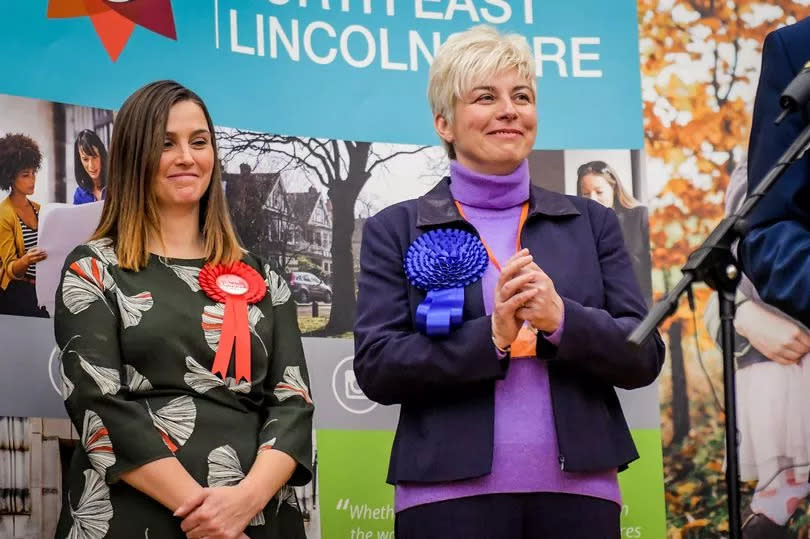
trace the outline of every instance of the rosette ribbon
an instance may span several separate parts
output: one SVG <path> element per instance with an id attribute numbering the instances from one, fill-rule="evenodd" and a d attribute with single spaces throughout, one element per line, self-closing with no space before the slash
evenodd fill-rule
<path id="1" fill-rule="evenodd" d="M 235 358 L 235 377 L 238 384 L 242 379 L 251 382 L 250 328 L 248 318 L 248 305 L 259 302 L 266 294 L 266 283 L 257 271 L 243 262 L 239 261 L 228 265 L 206 265 L 200 272 L 198 280 L 201 288 L 209 298 L 225 305 L 221 333 L 212 369 L 213 373 L 226 378 L 231 357 Z"/>
<path id="2" fill-rule="evenodd" d="M 415 287 L 428 291 L 425 299 L 416 309 L 416 323 L 418 330 L 429 336 L 449 335 L 450 330 L 461 324 L 464 300 L 464 287 L 480 279 L 485 271 L 489 261 L 486 249 L 478 237 L 471 233 L 460 229 L 434 229 L 419 236 L 409 247 L 405 258 L 404 267 L 407 278 Z"/>

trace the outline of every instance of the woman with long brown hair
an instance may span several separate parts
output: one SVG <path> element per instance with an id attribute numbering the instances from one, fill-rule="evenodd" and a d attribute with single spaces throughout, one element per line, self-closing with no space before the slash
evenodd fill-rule
<path id="1" fill-rule="evenodd" d="M 107 151 L 102 141 L 94 131 L 85 129 L 78 134 L 74 143 L 74 168 L 77 185 L 73 198 L 74 205 L 96 202 L 103 199 L 106 191 L 107 177 Z"/>
<path id="2" fill-rule="evenodd" d="M 190 90 L 170 80 L 145 85 L 126 100 L 117 117 L 110 150 L 108 192 L 100 223 L 91 240 L 68 255 L 57 295 L 55 332 L 61 350 L 64 403 L 81 439 L 71 464 L 57 537 L 165 538 L 304 537 L 303 523 L 290 485 L 304 485 L 311 477 L 311 434 L 312 404 L 294 304 L 286 284 L 260 260 L 240 247 L 228 214 L 218 162 L 212 121 L 202 100 Z"/>
<path id="3" fill-rule="evenodd" d="M 606 207 L 613 209 L 617 215 L 627 249 L 630 255 L 634 273 L 647 303 L 652 304 L 651 254 L 650 249 L 648 210 L 624 188 L 615 169 L 603 161 L 591 161 L 580 166 L 577 171 L 577 194 L 596 201 Z"/>

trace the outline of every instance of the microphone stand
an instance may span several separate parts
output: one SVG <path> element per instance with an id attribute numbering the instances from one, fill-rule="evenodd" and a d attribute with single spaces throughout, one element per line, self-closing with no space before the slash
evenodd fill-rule
<path id="1" fill-rule="evenodd" d="M 740 538 L 741 530 L 738 449 L 734 352 L 734 337 L 735 293 L 740 277 L 740 271 L 731 249 L 732 244 L 746 231 L 744 219 L 751 213 L 765 194 L 777 181 L 792 163 L 802 157 L 810 143 L 810 125 L 808 125 L 779 159 L 738 211 L 722 220 L 700 247 L 691 253 L 682 269 L 683 277 L 651 310 L 638 327 L 632 332 L 627 341 L 631 346 L 640 347 L 664 319 L 674 313 L 684 292 L 690 290 L 693 283 L 704 282 L 718 292 L 721 324 L 721 343 L 723 354 L 724 403 L 725 409 L 725 436 L 727 455 L 726 477 L 730 538 Z"/>

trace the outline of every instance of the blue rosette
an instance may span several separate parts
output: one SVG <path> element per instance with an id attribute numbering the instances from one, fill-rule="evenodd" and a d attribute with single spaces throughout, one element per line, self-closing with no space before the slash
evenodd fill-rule
<path id="1" fill-rule="evenodd" d="M 464 301 L 464 288 L 482 277 L 489 262 L 486 249 L 478 237 L 471 233 L 460 229 L 434 229 L 421 235 L 410 245 L 406 254 L 404 265 L 406 276 L 413 286 L 428 291 L 425 299 L 416 309 L 416 322 L 418 330 L 429 336 L 449 335 L 450 330 L 461 324 Z"/>

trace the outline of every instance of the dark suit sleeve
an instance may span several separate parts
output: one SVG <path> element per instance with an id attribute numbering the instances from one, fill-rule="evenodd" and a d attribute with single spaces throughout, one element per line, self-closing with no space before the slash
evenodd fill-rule
<path id="1" fill-rule="evenodd" d="M 613 211 L 605 210 L 598 213 L 593 205 L 591 218 L 600 222 L 596 227 L 596 245 L 601 271 L 604 293 L 604 308 L 588 307 L 570 299 L 563 298 L 565 313 L 563 331 L 558 347 L 538 338 L 537 356 L 543 359 L 570 363 L 590 375 L 612 385 L 626 389 L 632 389 L 648 385 L 655 380 L 663 364 L 665 352 L 664 344 L 657 331 L 639 350 L 630 349 L 624 341 L 641 321 L 646 313 L 646 306 L 636 281 L 631 262 L 625 246 L 617 217 Z"/>
<path id="2" fill-rule="evenodd" d="M 360 262 L 359 288 L 355 329 L 355 348 L 354 369 L 359 385 L 370 399 L 385 404 L 389 404 L 427 400 L 450 391 L 462 390 L 466 387 L 475 387 L 482 382 L 504 378 L 508 363 L 498 359 L 491 337 L 491 322 L 488 316 L 466 321 L 445 338 L 430 338 L 416 331 L 412 324 L 407 283 L 403 268 L 403 251 L 391 219 L 379 215 L 367 220 L 363 233 Z"/>
<path id="3" fill-rule="evenodd" d="M 764 300 L 804 323 L 810 324 L 810 202 L 810 161 L 807 156 L 790 166 L 749 218 L 751 229 L 740 245 L 740 259 L 745 271 Z M 800 68 L 803 58 L 791 58 L 791 55 L 806 54 L 807 48 L 802 42 L 786 43 L 780 30 L 769 35 L 764 44 L 762 69 L 755 103 L 752 129 L 749 147 L 749 193 L 753 190 L 805 126 L 801 114 L 793 114 L 778 126 L 773 123 L 780 111 L 778 97 Z M 798 31 L 791 36 L 801 36 Z"/>

